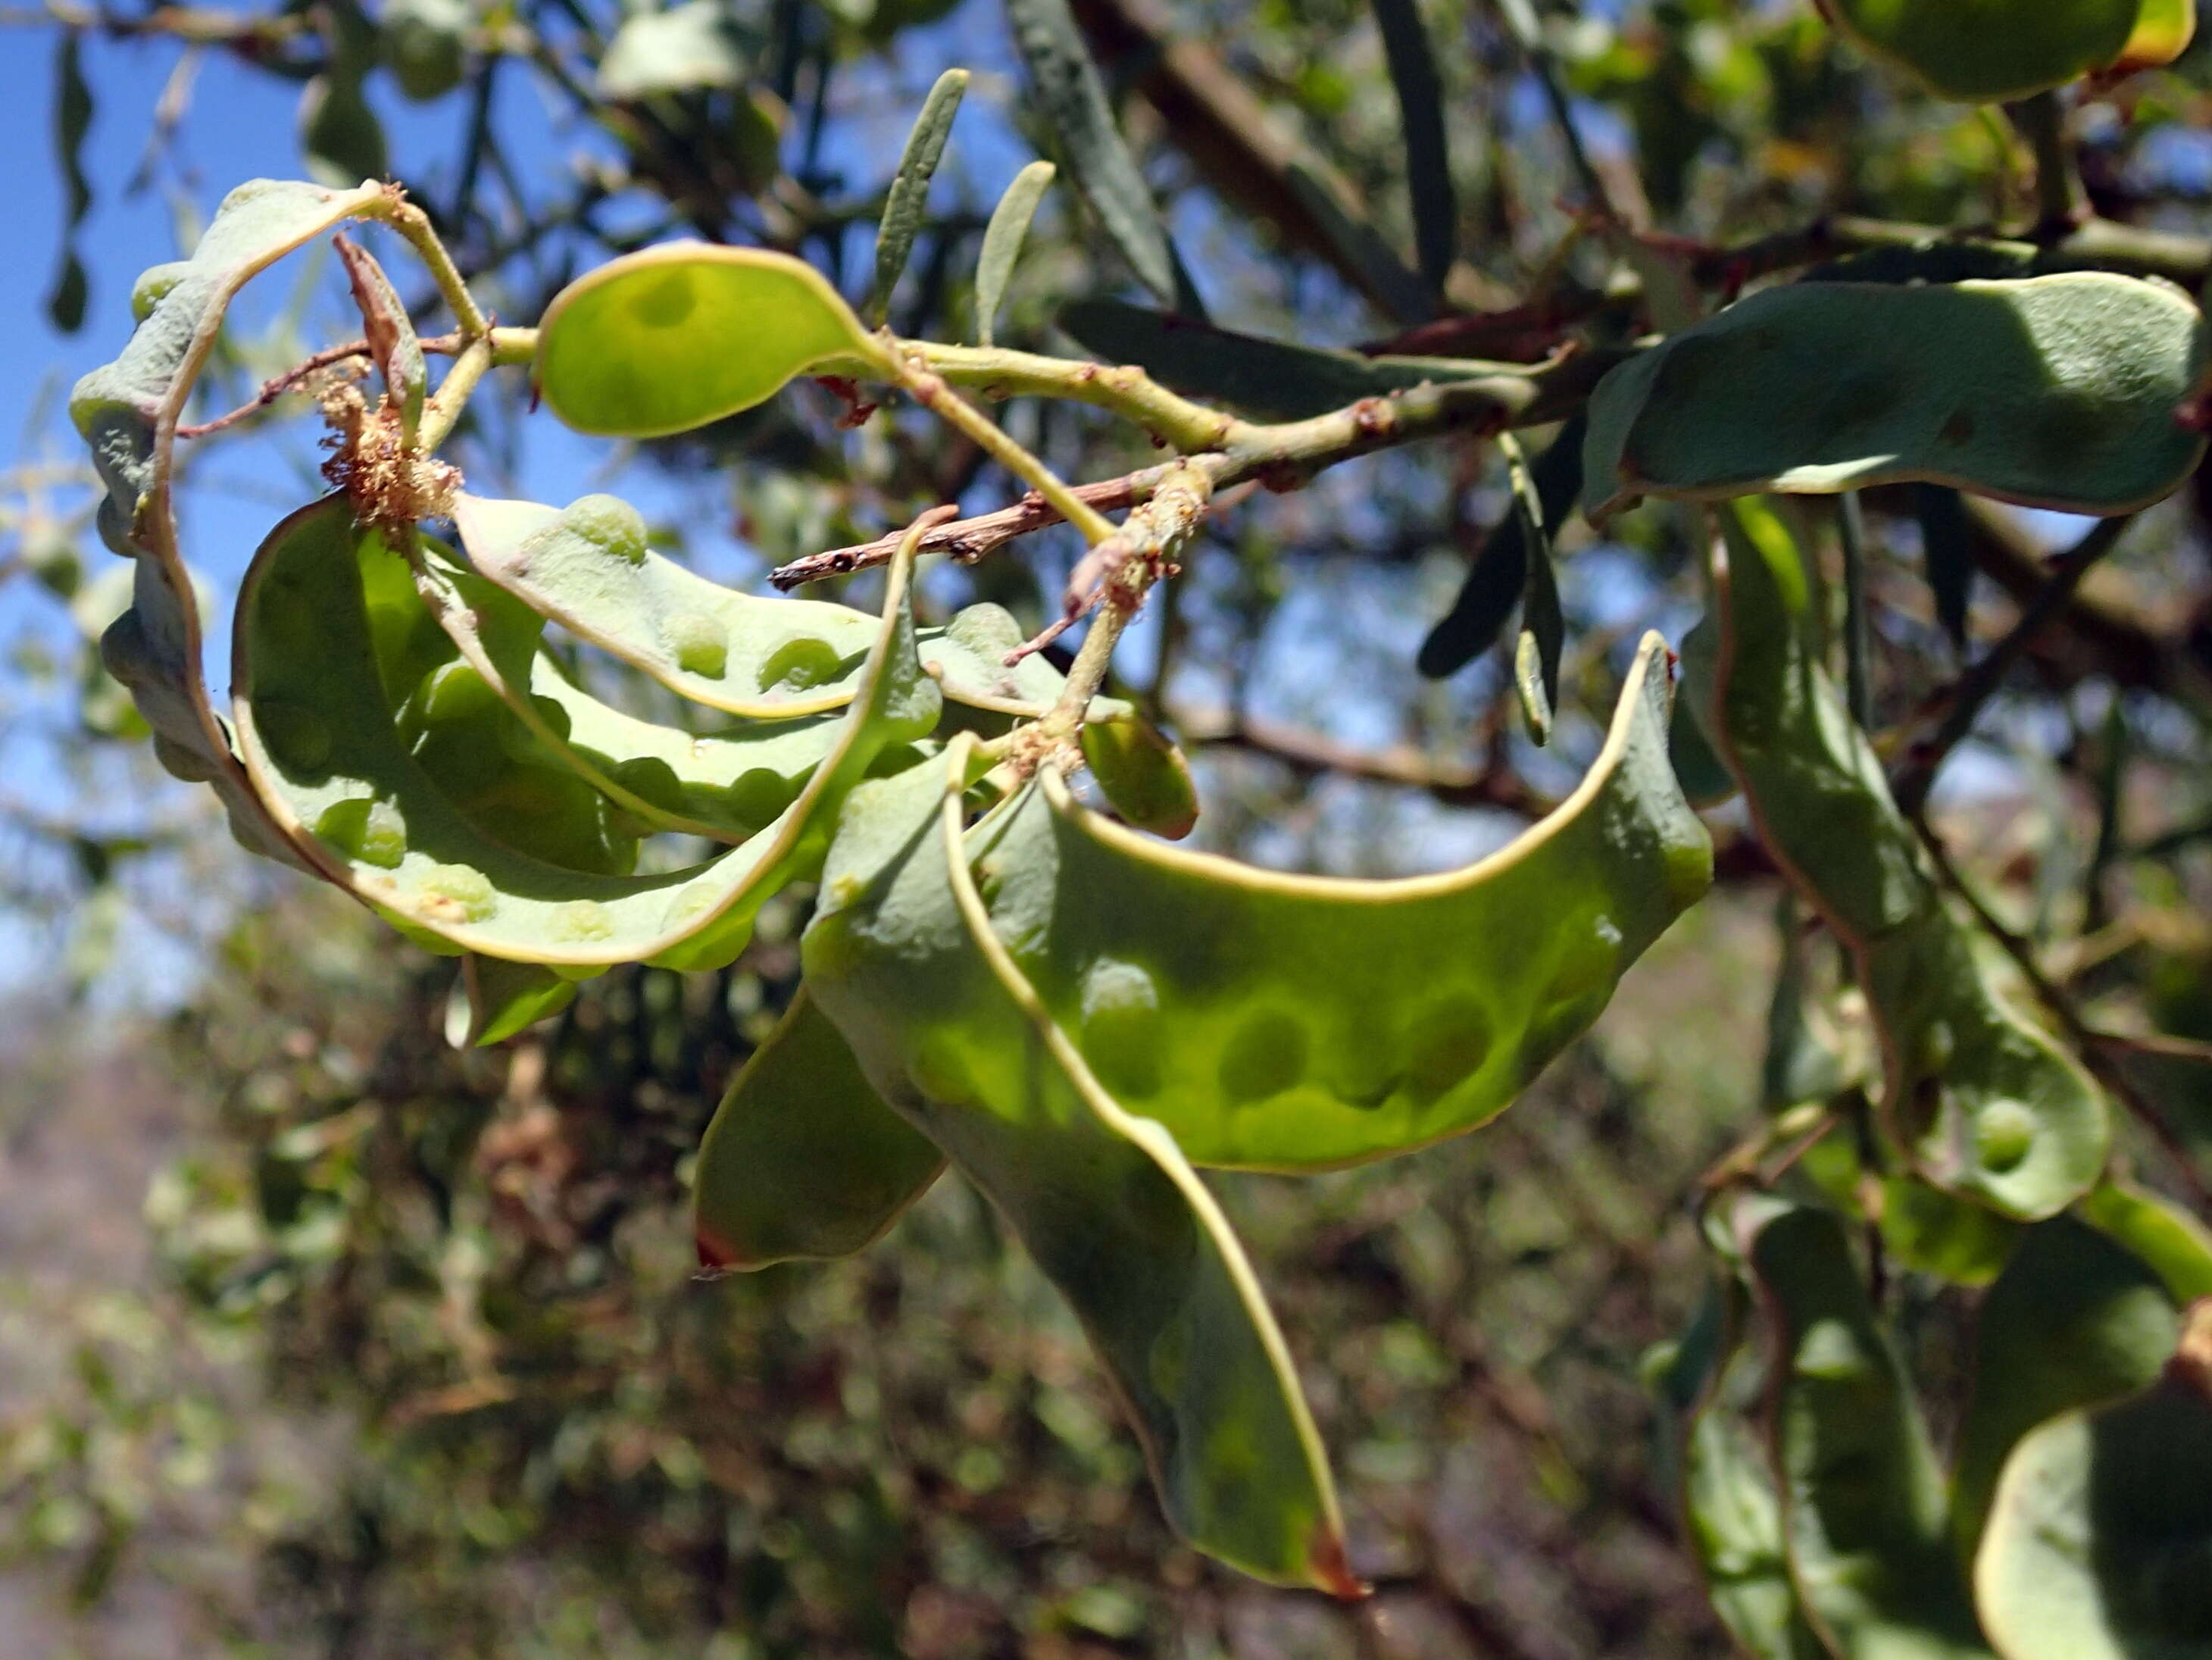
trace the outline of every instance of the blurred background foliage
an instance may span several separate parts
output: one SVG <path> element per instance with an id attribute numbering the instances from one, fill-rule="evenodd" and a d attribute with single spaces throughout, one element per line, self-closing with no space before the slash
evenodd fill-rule
<path id="1" fill-rule="evenodd" d="M 452 975 L 329 895 L 232 853 L 202 800 L 155 772 L 136 716 L 90 654 L 121 570 L 86 532 L 90 495 L 22 344 L 8 359 L 26 437 L 0 488 L 0 920 L 13 965 L 0 1036 L 0 1646 L 34 1656 L 570 1657 L 1482 1657 L 1723 1654 L 1660 1475 L 1638 1357 L 1684 1322 L 1701 1286 L 1691 1208 L 1702 1171 L 1795 1094 L 1767 1043 L 1778 890 L 1731 808 L 1716 813 L 1723 885 L 1634 972 L 1604 1023 L 1497 1126 L 1421 1156 L 1310 1183 L 1221 1183 L 1294 1341 L 1378 1596 L 1358 1613 L 1243 1583 L 1173 1543 L 1074 1325 L 972 1193 L 951 1181 L 860 1260 L 702 1283 L 688 1233 L 688 1164 L 716 1096 L 790 993 L 801 908 L 773 909 L 743 962 L 720 975 L 610 974 L 555 1023 L 493 1052 L 456 1053 L 442 1041 Z M 432 213 L 481 295 L 516 322 L 605 253 L 682 233 L 793 249 L 856 293 L 905 124 L 945 64 L 978 72 L 893 320 L 904 333 L 967 338 L 976 243 L 1000 186 L 1051 141 L 991 0 L 691 0 L 656 11 L 592 0 L 325 0 L 256 12 L 54 4 L 0 34 L 11 91 L 50 101 L 68 240 L 47 290 L 55 328 L 119 339 L 131 275 L 100 259 L 100 203 L 158 204 L 188 241 L 225 187 L 210 131 L 280 106 L 263 171 L 398 177 Z M 1223 325 L 1335 345 L 1441 329 L 1457 351 L 1532 359 L 1605 305 L 1609 257 L 1578 228 L 1593 205 L 1703 253 L 1846 214 L 1948 226 L 2031 218 L 2033 170 L 2008 127 L 1869 73 L 1800 0 L 1626 0 L 1560 5 L 1424 5 L 1450 165 L 1457 258 L 1421 275 L 1400 106 L 1369 4 L 1073 0 L 1200 301 Z M 1566 717 L 1548 751 L 1521 738 L 1499 652 L 1429 682 L 1413 659 L 1510 498 L 1495 451 L 1464 437 L 1370 459 L 1222 516 L 1126 651 L 1132 685 L 1191 745 L 1206 797 L 1206 844 L 1279 866 L 1374 874 L 1442 867 L 1492 847 L 1572 786 L 1637 631 L 1696 616 L 1672 520 L 1646 512 L 1565 544 Z M 2146 515 L 2025 657 L 1944 775 L 1936 812 L 1996 909 L 2104 1026 L 2212 1041 L 2212 604 L 2201 489 Z M 1013 488 L 904 410 L 844 434 L 834 397 L 810 387 L 716 429 L 607 458 L 482 397 L 453 451 L 480 489 L 565 496 L 617 477 L 671 545 L 727 577 L 872 535 L 931 501 L 998 506 Z M 2212 58 L 2203 51 L 2071 112 L 2092 203 L 2112 219 L 2184 234 L 2212 228 Z M 1873 496 L 1875 723 L 1901 742 L 1968 656 L 1930 599 L 1920 504 L 1901 491 Z M 276 501 L 313 492 L 305 429 L 252 421 L 198 451 L 186 502 L 220 594 Z M 999 337 L 1048 344 L 1059 302 L 1134 284 L 1064 187 L 1032 234 Z M 229 401 L 348 330 L 328 272 L 310 256 L 219 361 Z M 1972 639 L 2000 637 L 2067 526 L 2008 512 L 1974 521 Z M 994 598 L 1038 620 L 1079 550 L 1051 533 L 928 580 L 933 604 Z M 1107 477 L 1145 459 L 1085 412 L 1016 404 L 1004 418 L 1066 475 Z M 2191 1060 L 2141 1057 L 2143 1091 L 2201 1171 L 2212 1138 L 2212 1079 Z M 1959 1352 L 1961 1293 L 1900 1272 L 1887 1292 L 1926 1377 Z M 144 149 L 135 174 L 82 172 L 94 120 Z"/>

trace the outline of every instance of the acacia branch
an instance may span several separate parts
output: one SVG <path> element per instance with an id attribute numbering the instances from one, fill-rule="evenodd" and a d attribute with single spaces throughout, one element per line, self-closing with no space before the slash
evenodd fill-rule
<path id="1" fill-rule="evenodd" d="M 1274 423 L 1251 423 L 1188 404 L 1191 425 L 1219 445 L 1185 459 L 1205 474 L 1216 495 L 1249 481 L 1280 492 L 1299 488 L 1318 472 L 1347 459 L 1449 433 L 1484 435 L 1559 421 L 1585 399 L 1603 374 L 1633 353 L 1627 348 L 1572 349 L 1537 367 L 1466 380 L 1424 384 L 1307 419 Z M 1158 415 L 1165 398 L 1184 403 L 1147 380 L 1133 393 L 1120 371 L 1063 360 L 1005 353 L 1024 362 L 1023 390 L 1121 408 L 1124 395 Z M 1060 521 L 1051 506 L 1033 492 L 1009 508 L 941 526 L 924 539 L 923 548 L 970 562 L 1017 538 Z M 806 556 L 773 571 L 770 580 L 782 590 L 887 562 L 898 538 L 879 539 Z M 1073 489 L 1073 493 L 1099 511 L 1140 506 L 1181 463 L 1173 462 Z M 951 349 L 932 349 L 933 366 Z"/>

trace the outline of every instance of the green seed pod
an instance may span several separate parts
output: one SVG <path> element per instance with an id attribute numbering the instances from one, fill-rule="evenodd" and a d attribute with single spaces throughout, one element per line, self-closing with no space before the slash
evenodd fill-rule
<path id="1" fill-rule="evenodd" d="M 1601 517 L 1646 496 L 1710 502 L 1763 492 L 1827 494 L 1894 482 L 1923 480 L 2022 504 L 2087 514 L 2123 514 L 2163 499 L 2191 475 L 2206 450 L 2203 436 L 2174 419 L 2202 369 L 2201 314 L 2184 294 L 2163 283 L 2095 271 L 2017 280 L 1917 286 L 1850 283 L 1790 284 L 1759 292 L 1611 371 L 1593 396 L 1584 453 L 1584 511 Z"/>
<path id="2" fill-rule="evenodd" d="M 294 849 L 327 878 L 410 927 L 489 958 L 582 968 L 641 959 L 687 969 L 726 963 L 743 947 L 759 903 L 785 883 L 813 872 L 827 844 L 840 801 L 887 750 L 924 735 L 935 726 L 942 699 L 915 660 L 908 589 L 912 541 L 894 572 L 885 614 L 834 746 L 782 816 L 742 847 L 690 869 L 632 877 L 579 871 L 526 856 L 483 832 L 437 783 L 387 710 L 362 574 L 389 556 L 373 535 L 356 529 L 344 501 L 334 498 L 291 515 L 264 542 L 242 584 L 234 635 L 234 718 L 248 779 Z M 359 841 L 350 804 L 364 801 L 389 809 L 400 854 Z"/>

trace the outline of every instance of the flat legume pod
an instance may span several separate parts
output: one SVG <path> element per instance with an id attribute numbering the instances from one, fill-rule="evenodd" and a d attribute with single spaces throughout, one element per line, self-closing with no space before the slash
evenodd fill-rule
<path id="1" fill-rule="evenodd" d="M 1947 1535 L 1946 1483 L 1902 1365 L 1875 1315 L 1838 1214 L 1752 1195 L 1735 1201 L 1732 1219 L 1773 1336 L 1770 1418 L 1787 1548 L 1804 1615 L 1833 1655 L 1916 1660 L 1988 1660 Z"/>
<path id="2" fill-rule="evenodd" d="M 2024 1438 L 2006 1462 L 1974 1567 L 1976 1594 L 1984 1626 L 2002 1660 L 2198 1660 L 2212 1650 L 2212 1300 L 2192 1304 L 2174 1354 L 2159 1381 L 2138 1395 L 2049 1420 Z"/>
<path id="3" fill-rule="evenodd" d="M 692 429 L 765 401 L 796 375 L 839 372 L 887 378 L 895 373 L 887 348 L 867 331 L 823 277 L 802 262 L 773 251 L 681 242 L 650 248 L 613 260 L 572 283 L 555 298 L 540 319 L 535 379 L 544 404 L 559 418 L 581 433 L 646 438 Z"/>
<path id="4" fill-rule="evenodd" d="M 1973 103 L 2017 100 L 2113 67 L 2139 67 L 2171 61 L 2189 41 L 2193 0 L 1819 0 L 1820 6 L 1840 31 L 1878 57 L 1904 70 L 1942 95 Z"/>
<path id="5" fill-rule="evenodd" d="M 1294 877 L 1161 846 L 1082 807 L 1054 771 L 1011 809 L 978 875 L 994 925 L 1055 1021 L 1117 1101 L 1164 1124 L 1198 1165 L 1283 1171 L 1324 1170 L 1402 1152 L 1470 1129 L 1495 1116 L 1604 1008 L 1621 974 L 1711 883 L 1711 841 L 1681 796 L 1666 754 L 1671 692 L 1667 647 L 1653 634 L 1639 648 L 1605 744 L 1583 784 L 1553 812 L 1500 852 L 1460 871 L 1389 882 Z"/>
<path id="6" fill-rule="evenodd" d="M 632 877 L 592 876 L 528 858 L 487 837 L 454 809 L 410 754 L 386 702 L 362 594 L 362 561 L 394 558 L 374 536 L 356 530 L 345 502 L 332 498 L 288 517 L 261 546 L 242 586 L 234 633 L 234 698 L 240 751 L 253 788 L 299 853 L 322 873 L 408 928 L 462 949 L 509 960 L 586 966 L 642 959 L 688 969 L 727 963 L 743 947 L 759 903 L 780 886 L 817 868 L 844 795 L 889 746 L 927 734 L 941 711 L 941 696 L 915 661 L 908 591 L 913 541 L 896 565 L 878 635 L 844 721 L 844 736 L 789 808 L 758 836 L 710 862 L 677 872 Z"/>
<path id="7" fill-rule="evenodd" d="M 1283 1341 L 1226 1219 L 1163 1128 L 1121 1110 L 1050 1018 L 994 932 L 968 864 L 989 863 L 1001 816 L 963 839 L 960 787 L 969 739 L 957 738 L 938 781 L 923 768 L 856 790 L 823 874 L 822 904 L 802 943 L 807 986 L 842 1032 L 877 1091 L 979 1185 L 1081 1318 L 1134 1424 L 1170 1522 L 1197 1548 L 1264 1580 L 1354 1594 L 1333 1485 Z"/>
<path id="8" fill-rule="evenodd" d="M 2160 283 L 2098 272 L 2073 272 L 2018 280 L 1907 286 L 1857 283 L 1799 283 L 1760 291 L 1608 373 L 1593 396 L 1584 453 L 1584 511 L 1600 517 L 1645 496 L 1711 501 L 1765 491 L 1823 494 L 1917 479 L 2020 503 L 2087 514 L 2120 515 L 2162 499 L 2190 476 L 2204 453 L 2204 437 L 2175 418 L 2197 380 L 2203 357 L 2202 315 L 2181 291 Z"/>
<path id="9" fill-rule="evenodd" d="M 2077 1064 L 2005 1004 L 1922 866 L 1917 839 L 1892 800 L 1878 759 L 1805 643 L 1810 592 L 1798 550 L 1769 519 L 1754 532 L 1735 509 L 1720 513 L 1726 551 L 1713 550 L 1717 629 L 1693 635 L 1687 662 L 1693 702 L 1723 761 L 1739 782 L 1764 843 L 1793 886 L 1814 905 L 1853 957 L 1883 1054 L 1883 1109 L 1922 1175 L 1938 1185 L 2023 1220 L 2054 1215 L 2098 1184 L 2112 1134 L 2105 1099 Z"/>
<path id="10" fill-rule="evenodd" d="M 176 776 L 213 786 L 229 813 L 234 836 L 251 850 L 299 866 L 301 857 L 259 806 L 216 713 L 202 670 L 203 623 L 179 543 L 171 495 L 176 428 L 234 295 L 254 276 L 280 258 L 380 199 L 380 185 L 337 192 L 306 183 L 257 179 L 228 192 L 190 258 L 152 268 L 139 277 L 131 298 L 138 325 L 118 357 L 82 376 L 70 393 L 70 410 L 107 492 L 97 513 L 100 536 L 112 550 L 137 558 L 133 604 L 107 629 L 101 643 L 102 662 L 130 693 L 154 732 L 156 757 Z"/>
<path id="11" fill-rule="evenodd" d="M 648 549 L 645 522 L 632 506 L 610 495 L 585 496 L 564 508 L 462 495 L 454 516 L 473 571 L 528 607 L 700 704 L 751 719 L 783 719 L 836 710 L 848 702 L 877 626 L 866 614 L 835 603 L 747 594 L 711 581 Z M 1044 659 L 1033 654 L 1010 669 L 1001 660 L 1023 637 L 1009 615 L 996 605 L 977 605 L 921 635 L 921 657 L 953 701 L 996 714 L 1036 717 L 1056 701 L 1065 680 Z M 1121 721 L 1133 713 L 1125 702 L 1095 698 L 1091 718 Z"/>
<path id="12" fill-rule="evenodd" d="M 793 1260 L 824 1260 L 853 1255 L 873 1243 L 934 1182 L 945 1160 L 931 1142 L 883 1104 L 836 1027 L 803 986 L 781 1022 L 733 1080 L 708 1127 L 700 1150 L 695 1184 L 695 1234 L 702 1265 L 715 1269 L 752 1269 Z"/>

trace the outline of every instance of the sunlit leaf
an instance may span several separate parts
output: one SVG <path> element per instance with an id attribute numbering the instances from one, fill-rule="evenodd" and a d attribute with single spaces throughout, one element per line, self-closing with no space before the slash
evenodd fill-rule
<path id="1" fill-rule="evenodd" d="M 570 284 L 550 304 L 540 324 L 535 376 L 544 403 L 567 424 L 587 434 L 642 437 L 689 430 L 762 403 L 800 374 L 824 372 L 884 374 L 887 354 L 823 277 L 801 261 L 769 251 L 677 242 L 617 258 Z"/>

